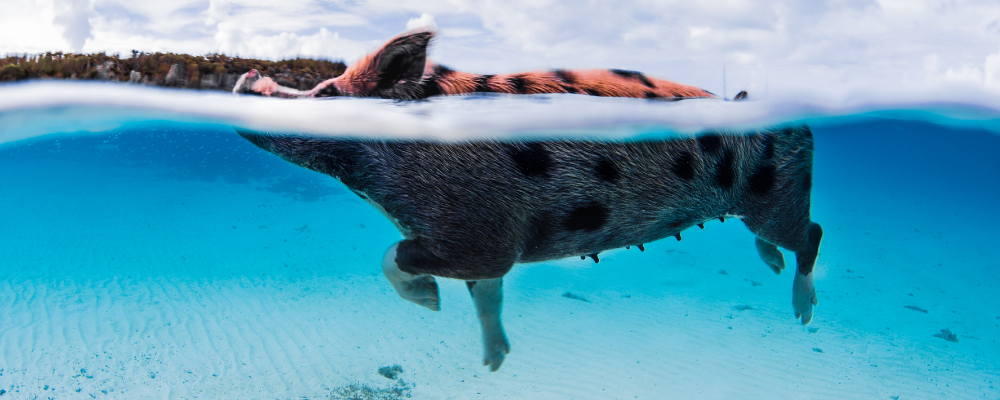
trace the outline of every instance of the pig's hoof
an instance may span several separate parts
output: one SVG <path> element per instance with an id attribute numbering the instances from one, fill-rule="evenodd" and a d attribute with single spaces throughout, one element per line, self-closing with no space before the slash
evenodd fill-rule
<path id="1" fill-rule="evenodd" d="M 439 300 L 438 287 L 433 276 L 424 274 L 420 275 L 411 274 L 400 270 L 395 261 L 397 244 L 391 247 L 387 252 L 384 258 L 382 267 L 384 275 L 400 296 L 406 300 L 434 311 L 440 311 Z"/>
<path id="2" fill-rule="evenodd" d="M 776 246 L 757 237 L 756 242 L 756 246 L 760 257 L 765 263 L 770 268 L 777 274 L 780 274 L 785 267 L 785 263 L 783 255 L 780 250 Z"/>
<path id="3" fill-rule="evenodd" d="M 510 348 L 509 344 L 505 336 L 502 334 L 485 340 L 485 350 L 484 365 L 490 367 L 491 372 L 494 372 L 498 370 L 503 362 L 506 354 L 509 354 Z"/>
<path id="4" fill-rule="evenodd" d="M 403 282 L 404 290 L 399 292 L 400 296 L 409 301 L 434 311 L 440 311 L 439 301 L 438 288 L 434 277 L 429 275 L 421 275 L 412 280 Z"/>
<path id="5" fill-rule="evenodd" d="M 797 271 L 793 284 L 793 306 L 796 318 L 801 318 L 803 325 L 807 324 L 811 321 L 813 314 L 813 306 L 818 304 L 816 292 L 813 282 L 812 274 L 807 275 L 803 275 Z"/>
<path id="6" fill-rule="evenodd" d="M 785 267 L 784 259 L 782 253 L 777 252 L 775 257 L 771 259 L 765 259 L 764 261 L 773 272 L 780 275 L 782 271 Z"/>

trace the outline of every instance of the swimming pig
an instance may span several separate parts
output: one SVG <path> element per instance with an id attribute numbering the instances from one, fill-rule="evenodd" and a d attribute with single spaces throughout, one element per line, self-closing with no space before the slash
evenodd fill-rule
<path id="1" fill-rule="evenodd" d="M 523 141 L 470 140 L 454 143 L 413 140 L 364 140 L 267 133 L 236 129 L 248 141 L 290 162 L 334 177 L 390 218 L 406 238 L 390 247 L 382 261 L 383 273 L 402 298 L 437 312 L 440 302 L 435 276 L 465 280 L 480 319 L 485 349 L 484 364 L 496 372 L 510 348 L 501 324 L 502 277 L 517 263 L 551 260 L 573 256 L 590 256 L 597 262 L 600 251 L 637 245 L 672 236 L 680 240 L 682 230 L 715 219 L 740 218 L 755 235 L 760 258 L 777 274 L 785 267 L 779 246 L 796 253 L 797 268 L 793 285 L 794 315 L 808 324 L 816 301 L 812 272 L 823 230 L 810 219 L 813 141 L 809 127 L 797 126 L 746 132 L 714 132 L 687 139 L 617 142 L 559 140 Z M 284 91 L 259 77 L 255 84 L 240 83 L 272 93 L 297 96 L 352 95 L 410 99 L 432 94 L 483 91 L 514 93 L 569 92 L 614 96 L 683 98 L 711 96 L 699 89 L 624 72 L 568 71 L 504 76 L 473 76 L 436 67 L 425 68 L 425 52 L 430 32 L 416 32 L 396 38 L 341 77 L 321 84 L 316 90 L 296 94 Z"/>
<path id="2" fill-rule="evenodd" d="M 405 100 L 422 99 L 430 96 L 475 93 L 535 94 L 542 93 L 571 93 L 602 96 L 662 99 L 704 98 L 715 97 L 711 93 L 695 87 L 649 77 L 637 72 L 622 70 L 561 70 L 491 75 L 481 75 L 457 71 L 426 61 L 426 48 L 433 35 L 431 31 L 415 31 L 394 38 L 377 50 L 347 68 L 342 75 L 322 82 L 310 90 L 299 90 L 283 86 L 254 70 L 241 75 L 233 89 L 233 93 L 244 93 L 280 97 L 326 97 L 339 96 L 374 97 Z"/>

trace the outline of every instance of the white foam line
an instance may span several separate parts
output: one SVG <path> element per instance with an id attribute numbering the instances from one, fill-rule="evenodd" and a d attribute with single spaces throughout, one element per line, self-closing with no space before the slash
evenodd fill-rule
<path id="1" fill-rule="evenodd" d="M 372 136 L 398 138 L 430 138 L 452 140 L 489 137 L 558 136 L 621 138 L 644 134 L 691 133 L 707 129 L 745 128 L 765 126 L 784 122 L 864 113 L 891 117 L 899 111 L 919 111 L 906 115 L 908 119 L 923 118 L 932 122 L 960 120 L 972 126 L 984 126 L 1000 132 L 1000 95 L 971 87 L 946 87 L 905 90 L 841 93 L 816 91 L 785 94 L 779 97 L 739 102 L 715 100 L 696 100 L 669 102 L 573 95 L 500 96 L 462 96 L 440 97 L 421 102 L 399 102 L 375 99 L 320 99 L 288 100 L 207 92 L 152 88 L 120 84 L 64 81 L 36 81 L 24 83 L 0 85 L 0 144 L 52 133 L 71 131 L 105 131 L 133 121 L 162 120 L 223 124 L 270 131 L 348 136 Z"/>

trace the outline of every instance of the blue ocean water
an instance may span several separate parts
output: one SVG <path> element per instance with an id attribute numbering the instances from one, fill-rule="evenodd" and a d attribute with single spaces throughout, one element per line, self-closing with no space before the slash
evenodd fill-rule
<path id="1" fill-rule="evenodd" d="M 684 232 L 683 240 L 648 243 L 644 252 L 624 249 L 602 253 L 599 265 L 576 258 L 518 266 L 505 278 L 504 321 L 513 350 L 498 373 L 481 366 L 480 330 L 464 282 L 439 279 L 443 310 L 434 313 L 400 299 L 380 274 L 379 262 L 386 248 L 402 238 L 388 220 L 332 178 L 291 165 L 251 145 L 217 119 L 197 120 L 169 111 L 117 121 L 112 128 L 77 132 L 72 105 L 34 109 L 32 118 L 51 116 L 56 123 L 0 146 L 0 398 L 184 398 L 231 399 L 452 398 L 584 399 L 739 398 L 1000 398 L 1000 263 L 996 259 L 1000 157 L 1000 121 L 936 115 L 930 123 L 924 108 L 900 109 L 890 114 L 870 109 L 772 122 L 809 122 L 816 142 L 812 214 L 826 231 L 815 271 L 819 302 L 813 322 L 804 327 L 791 315 L 791 274 L 774 275 L 757 257 L 751 233 L 736 220 Z M 655 130 L 631 117 L 589 130 L 589 139 L 606 129 L 608 138 L 647 137 Z M 390 105 L 419 115 L 426 104 Z M 379 368 L 400 366 L 395 380 L 381 375 Z M 558 97 L 543 100 L 550 109 L 567 108 Z M 977 115 L 976 107 L 958 108 L 959 115 Z M 113 110 L 99 120 L 115 121 Z"/>

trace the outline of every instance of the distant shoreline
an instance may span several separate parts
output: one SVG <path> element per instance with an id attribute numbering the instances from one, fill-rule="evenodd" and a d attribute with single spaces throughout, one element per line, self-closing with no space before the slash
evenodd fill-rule
<path id="1" fill-rule="evenodd" d="M 0 58 L 0 83 L 20 81 L 31 79 L 70 79 L 121 82 L 148 86 L 231 91 L 240 75 L 252 69 L 256 69 L 284 86 L 304 90 L 311 89 L 324 80 L 339 76 L 347 68 L 343 62 L 302 58 L 278 61 L 239 58 L 218 54 L 201 56 L 167 53 L 146 53 L 134 51 L 131 58 L 122 58 L 117 55 L 108 55 L 104 53 L 80 54 L 53 52 L 35 55 L 11 56 Z"/>

